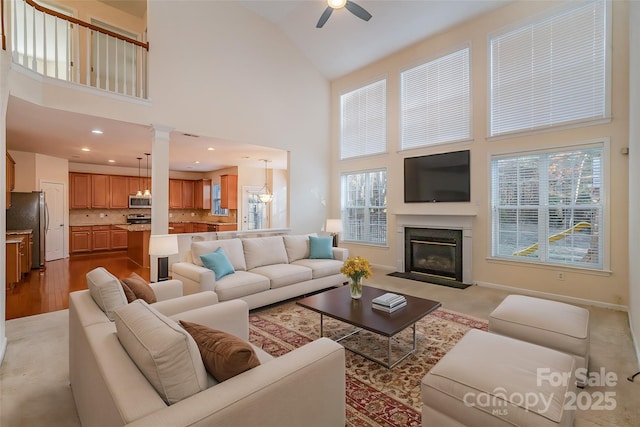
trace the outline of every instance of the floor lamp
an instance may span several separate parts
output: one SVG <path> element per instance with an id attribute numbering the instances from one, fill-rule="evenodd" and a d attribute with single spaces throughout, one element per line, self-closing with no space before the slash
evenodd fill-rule
<path id="1" fill-rule="evenodd" d="M 333 247 L 338 247 L 339 239 L 338 234 L 342 232 L 342 223 L 341 219 L 327 219 L 325 230 L 328 233 L 333 237 Z"/>
<path id="2" fill-rule="evenodd" d="M 157 282 L 168 280 L 168 255 L 178 254 L 178 245 L 177 236 L 173 234 L 166 235 L 151 235 L 149 245 L 149 255 L 158 257 Z"/>

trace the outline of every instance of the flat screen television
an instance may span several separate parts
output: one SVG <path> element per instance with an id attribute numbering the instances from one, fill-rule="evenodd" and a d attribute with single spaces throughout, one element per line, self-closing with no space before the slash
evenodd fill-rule
<path id="1" fill-rule="evenodd" d="M 470 202 L 470 150 L 460 151 L 406 158 L 404 160 L 404 203 L 431 202 Z"/>

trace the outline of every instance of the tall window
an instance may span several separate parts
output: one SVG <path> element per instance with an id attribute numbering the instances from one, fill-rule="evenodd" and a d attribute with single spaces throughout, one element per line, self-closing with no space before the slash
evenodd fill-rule
<path id="1" fill-rule="evenodd" d="M 342 159 L 382 153 L 386 152 L 387 123 L 386 110 L 386 78 L 379 81 L 342 95 L 340 99 L 341 105 L 341 113 L 340 155 Z"/>
<path id="2" fill-rule="evenodd" d="M 357 242 L 384 245 L 387 241 L 387 176 L 386 169 L 353 173 L 346 173 L 341 176 L 341 204 L 343 232 L 341 237 L 343 241 Z"/>
<path id="3" fill-rule="evenodd" d="M 516 260 L 527 260 L 551 264 L 603 269 L 603 143 L 590 147 L 565 151 L 532 153 L 495 157 L 491 159 L 492 191 L 492 257 Z"/>
<path id="4" fill-rule="evenodd" d="M 467 47 L 405 71 L 401 73 L 401 142 L 401 149 L 409 149 L 438 143 L 458 141 L 471 138 L 471 105 L 469 56 L 471 50 Z"/>
<path id="5" fill-rule="evenodd" d="M 213 184 L 211 188 L 212 188 L 212 215 L 224 216 L 228 216 L 228 209 L 221 207 L 221 188 L 220 184 Z"/>
<path id="6" fill-rule="evenodd" d="M 490 135 L 494 136 L 512 132 L 540 129 L 552 126 L 609 118 L 608 95 L 610 75 L 607 71 L 607 47 L 610 43 L 607 26 L 607 6 L 604 0 L 590 2 L 507 32 L 496 34 L 490 40 L 491 85 L 490 90 Z"/>

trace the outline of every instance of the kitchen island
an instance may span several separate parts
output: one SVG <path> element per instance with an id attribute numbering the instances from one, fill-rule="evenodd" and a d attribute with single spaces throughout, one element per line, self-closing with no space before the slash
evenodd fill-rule
<path id="1" fill-rule="evenodd" d="M 130 225 L 121 225 L 117 227 L 127 230 L 127 242 L 128 246 L 127 251 L 129 259 L 130 259 L 137 264 L 145 268 L 150 268 L 149 243 L 151 232 L 151 224 L 132 224 Z"/>

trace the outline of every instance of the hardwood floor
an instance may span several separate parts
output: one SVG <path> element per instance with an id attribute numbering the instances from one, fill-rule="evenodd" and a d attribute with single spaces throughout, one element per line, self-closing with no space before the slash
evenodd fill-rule
<path id="1" fill-rule="evenodd" d="M 6 289 L 6 320 L 60 310 L 69 308 L 69 293 L 78 290 L 87 289 L 85 274 L 94 268 L 102 266 L 118 278 L 127 277 L 131 272 L 135 272 L 149 281 L 150 269 L 141 267 L 128 259 L 126 251 L 108 253 L 79 255 L 75 255 L 70 258 L 47 262 L 45 271 L 32 270 L 22 281 Z"/>

